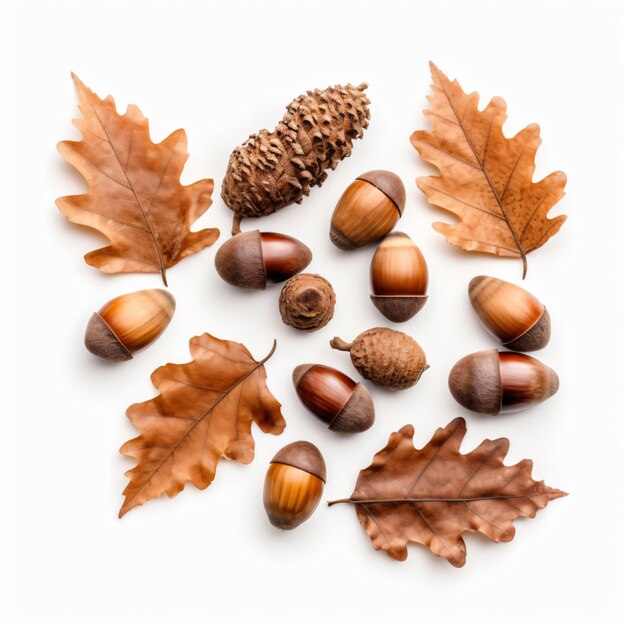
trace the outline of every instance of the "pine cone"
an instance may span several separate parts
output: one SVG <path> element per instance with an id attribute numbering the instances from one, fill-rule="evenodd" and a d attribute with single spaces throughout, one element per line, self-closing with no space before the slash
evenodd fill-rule
<path id="1" fill-rule="evenodd" d="M 232 152 L 220 194 L 226 204 L 235 214 L 233 233 L 239 232 L 239 221 L 242 216 L 259 217 L 272 213 L 294 202 L 299 204 L 314 185 L 320 186 L 327 177 L 326 168 L 335 169 L 339 161 L 351 154 L 353 139 L 362 138 L 370 116 L 368 107 L 369 101 L 364 92 L 368 85 L 364 83 L 356 87 L 351 85 L 330 87 L 322 91 L 316 89 L 298 97 L 287 107 L 287 111 L 273 133 L 265 130 L 250 136 L 246 142 Z"/>

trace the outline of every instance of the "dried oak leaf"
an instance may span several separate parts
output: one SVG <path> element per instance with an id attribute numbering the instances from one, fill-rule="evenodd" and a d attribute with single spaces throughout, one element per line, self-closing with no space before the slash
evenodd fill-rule
<path id="1" fill-rule="evenodd" d="M 83 134 L 82 141 L 62 141 L 57 146 L 62 156 L 82 174 L 89 186 L 89 193 L 58 198 L 55 204 L 71 222 L 97 229 L 110 240 L 110 245 L 84 255 L 86 263 L 106 273 L 135 272 L 161 273 L 164 282 L 167 286 L 165 271 L 185 257 L 212 245 L 219 236 L 219 229 L 210 228 L 191 233 L 191 226 L 212 204 L 213 180 L 204 179 L 187 186 L 180 185 L 180 176 L 188 156 L 185 130 L 176 130 L 157 145 L 150 140 L 148 121 L 136 105 L 129 105 L 124 115 L 118 114 L 112 96 L 102 100 L 72 74 L 79 95 L 82 118 L 74 120 L 74 124 Z"/>
<path id="2" fill-rule="evenodd" d="M 354 492 L 350 498 L 328 503 L 354 503 L 359 521 L 369 536 L 375 549 L 384 551 L 392 558 L 404 561 L 407 557 L 407 543 L 414 542 L 427 546 L 434 554 L 445 557 L 455 567 L 464 566 L 466 558 L 466 547 L 462 536 L 464 532 L 480 532 L 496 542 L 512 541 L 515 531 L 512 521 L 520 517 L 533 517 L 552 500 L 568 494 L 532 479 L 532 461 L 525 459 L 512 466 L 502 464 L 509 448 L 509 439 L 486 440 L 468 454 L 460 454 L 460 446 L 467 430 L 464 419 L 459 417 L 450 422 L 447 427 L 438 429 L 425 447 L 419 450 L 413 447 L 414 428 L 409 424 L 392 434 L 386 447 L 376 454 L 371 465 L 359 473 Z"/>
<path id="3" fill-rule="evenodd" d="M 415 131 L 410 141 L 425 161 L 437 167 L 442 175 L 417 178 L 417 185 L 431 204 L 453 213 L 460 219 L 457 224 L 433 223 L 434 229 L 444 235 L 448 242 L 468 251 L 484 252 L 507 257 L 521 257 L 526 275 L 527 266 L 526 255 L 540 247 L 559 230 L 567 217 L 563 215 L 548 220 L 547 214 L 563 196 L 566 179 L 565 172 L 555 171 L 537 183 L 532 180 L 535 169 L 534 157 L 541 142 L 539 125 L 531 124 L 509 139 L 504 136 L 502 129 L 506 117 L 506 103 L 502 98 L 494 97 L 483 111 L 478 110 L 478 93 L 465 94 L 457 81 L 451 81 L 431 62 L 432 92 L 428 99 L 433 109 L 424 111 L 433 131 Z"/>
<path id="4" fill-rule="evenodd" d="M 264 364 L 272 355 L 276 344 L 263 360 L 257 362 L 242 344 L 219 339 L 207 333 L 190 339 L 191 362 L 183 364 L 167 364 L 155 370 L 150 378 L 161 394 L 150 400 L 130 406 L 127 411 L 128 418 L 141 432 L 140 436 L 125 443 L 120 452 L 137 460 L 137 465 L 125 474 L 130 480 L 123 493 L 125 500 L 119 514 L 119 518 L 133 508 L 165 493 L 171 498 L 183 490 L 187 481 L 200 489 L 208 487 L 214 478 L 218 461 L 223 457 L 247 464 L 254 459 L 254 442 L 251 432 L 252 421 L 265 433 L 280 434 L 285 426 L 279 403 L 267 388 Z"/>

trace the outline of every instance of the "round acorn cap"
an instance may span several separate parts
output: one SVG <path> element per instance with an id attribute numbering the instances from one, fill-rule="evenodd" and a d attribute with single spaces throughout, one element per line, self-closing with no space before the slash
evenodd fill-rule
<path id="1" fill-rule="evenodd" d="M 227 240 L 218 250 L 215 257 L 215 266 L 218 273 L 224 281 L 234 286 L 259 290 L 265 290 L 267 281 L 263 259 L 260 230 L 241 232 Z"/>
<path id="2" fill-rule="evenodd" d="M 119 362 L 129 360 L 133 358 L 131 353 L 127 350 L 119 339 L 103 318 L 97 313 L 93 313 L 88 323 L 85 334 L 84 341 L 86 347 L 88 351 L 97 356 L 106 360 Z"/>
<path id="3" fill-rule="evenodd" d="M 396 207 L 401 217 L 405 208 L 406 196 L 405 188 L 401 180 L 395 173 L 384 170 L 372 170 L 358 176 L 356 180 L 362 180 L 368 182 L 373 185 L 389 197 Z"/>
<path id="4" fill-rule="evenodd" d="M 391 321 L 399 323 L 407 321 L 416 315 L 423 307 L 428 299 L 428 295 L 416 296 L 380 296 L 372 294 L 370 297 L 373 304 L 381 313 Z"/>
<path id="5" fill-rule="evenodd" d="M 373 424 L 375 419 L 375 411 L 372 399 L 370 393 L 362 383 L 358 383 L 349 399 L 336 417 L 329 425 L 329 429 L 335 432 L 355 433 L 367 431 Z"/>
<path id="6" fill-rule="evenodd" d="M 526 352 L 538 350 L 544 348 L 549 342 L 551 334 L 551 320 L 547 309 L 544 306 L 544 311 L 542 315 L 536 323 L 531 328 L 518 338 L 510 342 L 503 345 L 508 349 L 513 351 Z"/>
<path id="7" fill-rule="evenodd" d="M 452 368 L 449 375 L 449 388 L 452 395 L 459 404 L 472 411 L 488 415 L 497 415 L 501 412 L 502 396 L 502 390 L 500 370 L 499 353 L 497 349 L 491 349 L 486 351 L 476 352 L 468 355 L 459 360 Z"/>
<path id="8" fill-rule="evenodd" d="M 272 459 L 270 463 L 279 463 L 291 466 L 300 469 L 318 477 L 325 483 L 326 481 L 326 465 L 319 449 L 314 445 L 306 441 L 296 441 L 280 449 Z"/>

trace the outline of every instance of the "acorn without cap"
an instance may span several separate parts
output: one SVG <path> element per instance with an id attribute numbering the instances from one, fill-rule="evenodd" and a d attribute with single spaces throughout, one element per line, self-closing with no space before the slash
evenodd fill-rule
<path id="1" fill-rule="evenodd" d="M 344 250 L 351 250 L 379 240 L 391 231 L 403 213 L 406 197 L 404 185 L 399 177 L 390 171 L 380 170 L 373 170 L 360 175 L 344 192 L 338 202 L 331 219 L 330 239 L 338 247 Z"/>
<path id="2" fill-rule="evenodd" d="M 265 480 L 263 497 L 265 510 L 272 525 L 283 530 L 290 530 L 300 525 L 310 517 L 318 506 L 326 480 L 326 468 L 324 460 L 317 447 L 307 441 L 297 441 L 280 449 L 270 463 Z"/>
<path id="3" fill-rule="evenodd" d="M 357 383 L 340 371 L 325 365 L 315 364 L 303 364 L 296 367 L 293 372 L 293 384 L 302 403 L 318 417 L 327 424 L 330 430 L 338 432 L 353 433 L 365 431 L 372 426 L 375 416 L 374 406 L 368 390 L 363 384 Z"/>
<path id="4" fill-rule="evenodd" d="M 243 288 L 261 290 L 266 288 L 267 282 L 280 283 L 299 273 L 308 266 L 312 258 L 311 250 L 302 242 L 292 237 L 276 233 L 255 230 L 237 234 L 225 242 L 218 250 L 215 257 L 215 266 L 218 273 L 228 284 Z"/>
<path id="5" fill-rule="evenodd" d="M 370 297 L 377 309 L 390 320 L 396 322 L 403 322 L 413 317 L 425 304 L 428 297 L 426 293 L 428 284 L 428 270 L 426 262 L 420 250 L 407 234 L 395 231 L 389 234 L 379 245 L 372 259 L 370 270 L 371 284 L 373 293 Z"/>
<path id="6" fill-rule="evenodd" d="M 546 346 L 549 341 L 551 332 L 551 323 L 548 311 L 538 299 L 526 290 L 514 284 L 490 276 L 477 276 L 470 281 L 468 291 L 470 302 L 486 329 L 493 335 L 508 349 L 523 352 L 538 350 Z"/>
<path id="7" fill-rule="evenodd" d="M 556 372 L 538 360 L 528 355 L 510 352 L 499 352 L 496 348 L 466 355 L 454 365 L 449 375 L 449 388 L 456 401 L 469 410 L 488 415 L 513 412 L 527 408 L 548 399 L 558 391 L 559 381 Z"/>
<path id="8" fill-rule="evenodd" d="M 416 384 L 422 374 L 428 367 L 424 352 L 417 342 L 407 334 L 387 328 L 376 327 L 363 332 L 350 344 L 336 337 L 330 341 L 331 347 L 338 350 L 349 351 L 353 365 L 363 377 L 380 386 L 399 390 L 408 388 Z"/>
<path id="9" fill-rule="evenodd" d="M 84 339 L 86 348 L 93 354 L 104 359 L 114 361 L 124 361 L 132 359 L 132 354 L 144 348 L 158 338 L 170 322 L 175 310 L 175 300 L 169 292 L 161 289 L 151 289 L 129 293 L 110 300 L 98 312 L 93 314 L 88 323 Z"/>

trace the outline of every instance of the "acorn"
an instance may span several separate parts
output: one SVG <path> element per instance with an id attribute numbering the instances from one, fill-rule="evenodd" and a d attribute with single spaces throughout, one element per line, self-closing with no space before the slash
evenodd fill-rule
<path id="1" fill-rule="evenodd" d="M 362 376 L 376 384 L 387 388 L 401 390 L 414 386 L 428 367 L 425 354 L 419 344 L 407 334 L 387 328 L 376 327 L 363 332 L 350 344 L 336 337 L 329 342 L 332 348 L 350 352 L 352 363 Z"/>
<path id="2" fill-rule="evenodd" d="M 507 348 L 511 350 L 524 352 L 538 350 L 546 346 L 549 341 L 551 333 L 551 323 L 548 311 L 538 299 L 526 290 L 512 283 L 488 276 L 477 276 L 470 281 L 468 288 L 469 299 L 485 328 Z"/>
<path id="3" fill-rule="evenodd" d="M 324 422 L 328 424 L 329 429 L 336 432 L 349 433 L 363 432 L 371 427 L 374 422 L 375 414 L 374 406 L 368 390 L 363 384 L 357 383 L 340 371 L 328 366 L 317 364 L 303 364 L 296 367 L 293 372 L 293 383 L 299 398 L 306 407 Z"/>
<path id="4" fill-rule="evenodd" d="M 336 299 L 336 295 L 329 281 L 319 275 L 306 273 L 297 275 L 289 279 L 282 288 L 279 300 L 279 309 L 283 323 L 303 332 L 313 332 L 325 326 L 333 318 Z"/>
<path id="5" fill-rule="evenodd" d="M 215 268 L 224 281 L 234 286 L 247 289 L 264 290 L 268 282 L 273 283 L 280 283 L 299 273 L 308 266 L 312 258 L 311 250 L 299 240 L 283 234 L 255 230 L 240 233 L 227 240 L 218 250 L 215 257 Z"/>
<path id="6" fill-rule="evenodd" d="M 337 204 L 331 219 L 330 239 L 339 249 L 352 250 L 376 241 L 388 234 L 394 227 L 404 210 L 406 197 L 404 185 L 399 177 L 390 171 L 380 170 L 372 170 L 361 175 L 344 191 Z"/>
<path id="7" fill-rule="evenodd" d="M 263 497 L 265 510 L 272 525 L 283 530 L 290 530 L 297 527 L 309 518 L 318 506 L 326 480 L 326 467 L 323 457 L 316 446 L 306 441 L 297 441 L 284 447 L 276 453 L 271 462 L 265 480 Z"/>
<path id="8" fill-rule="evenodd" d="M 387 235 L 379 245 L 371 261 L 370 272 L 372 292 L 371 299 L 376 308 L 392 322 L 405 322 L 419 312 L 427 301 L 428 271 L 426 262 L 420 250 L 410 237 L 404 233 L 396 231 Z"/>
<path id="9" fill-rule="evenodd" d="M 449 375 L 449 388 L 456 401 L 469 410 L 488 415 L 494 415 L 522 410 L 548 399 L 558 391 L 559 381 L 557 374 L 550 368 L 538 360 L 525 354 L 509 352 L 499 352 L 496 348 L 466 355 L 454 365 Z"/>
<path id="10" fill-rule="evenodd" d="M 161 289 L 150 289 L 129 293 L 112 299 L 91 316 L 86 329 L 84 341 L 87 349 L 93 354 L 101 358 L 112 361 L 124 361 L 132 359 L 133 354 L 149 345 L 159 337 L 168 325 L 175 311 L 175 298 L 168 292 Z"/>

